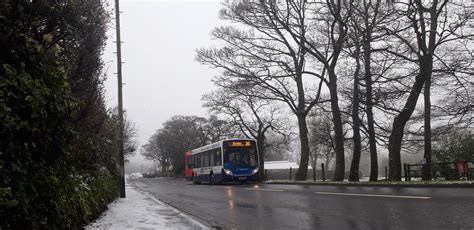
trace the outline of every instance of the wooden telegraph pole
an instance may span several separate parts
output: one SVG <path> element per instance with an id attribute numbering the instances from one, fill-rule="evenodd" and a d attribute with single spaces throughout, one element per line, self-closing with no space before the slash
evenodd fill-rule
<path id="1" fill-rule="evenodd" d="M 126 195 L 125 192 L 125 188 L 124 165 L 124 154 L 123 131 L 124 133 L 123 126 L 123 113 L 122 90 L 122 70 L 121 47 L 120 24 L 120 17 L 119 0 L 115 0 L 115 8 L 116 30 L 116 40 L 117 68 L 118 90 L 118 105 L 119 127 L 119 152 L 118 152 L 120 180 L 120 197 L 124 199 Z"/>

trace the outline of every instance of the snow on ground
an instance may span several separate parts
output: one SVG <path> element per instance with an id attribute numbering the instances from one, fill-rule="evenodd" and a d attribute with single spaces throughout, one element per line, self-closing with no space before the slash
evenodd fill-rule
<path id="1" fill-rule="evenodd" d="M 143 177 L 142 173 L 136 172 L 135 173 L 127 174 L 125 175 L 126 179 L 140 178 Z"/>
<path id="2" fill-rule="evenodd" d="M 264 164 L 264 168 L 267 169 L 271 170 L 274 169 L 289 169 L 290 167 L 294 169 L 296 169 L 299 167 L 297 163 L 296 162 L 292 162 L 285 160 L 281 161 L 265 161 Z M 312 169 L 312 167 L 308 165 L 308 169 Z"/>
<path id="3" fill-rule="evenodd" d="M 114 229 L 137 229 L 141 230 L 156 229 L 178 229 L 210 229 L 183 213 L 172 207 L 167 205 L 148 194 L 142 192 L 127 184 L 126 189 L 126 198 L 118 199 L 109 205 L 108 210 L 103 213 L 101 217 L 94 222 L 85 227 L 86 230 L 94 230 L 98 229 L 103 230 Z"/>

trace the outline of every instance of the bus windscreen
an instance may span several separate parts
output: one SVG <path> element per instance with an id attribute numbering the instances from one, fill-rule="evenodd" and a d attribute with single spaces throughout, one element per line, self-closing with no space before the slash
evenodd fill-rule
<path id="1" fill-rule="evenodd" d="M 250 146 L 252 147 L 227 147 L 225 150 L 224 159 L 224 163 L 231 163 L 236 166 L 240 167 L 251 166 L 257 166 L 258 164 L 258 159 L 257 152 L 255 146 Z"/>

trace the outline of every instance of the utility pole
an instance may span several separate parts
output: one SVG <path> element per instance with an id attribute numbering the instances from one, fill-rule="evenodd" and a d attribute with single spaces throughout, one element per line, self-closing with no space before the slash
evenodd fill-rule
<path id="1" fill-rule="evenodd" d="M 117 68 L 118 90 L 118 105 L 119 127 L 119 150 L 118 154 L 119 162 L 120 184 L 120 197 L 124 199 L 126 195 L 125 192 L 125 188 L 124 165 L 124 148 L 123 131 L 124 133 L 123 126 L 123 113 L 122 90 L 122 70 L 121 47 L 120 24 L 120 17 L 119 0 L 115 0 L 115 8 L 116 30 Z"/>

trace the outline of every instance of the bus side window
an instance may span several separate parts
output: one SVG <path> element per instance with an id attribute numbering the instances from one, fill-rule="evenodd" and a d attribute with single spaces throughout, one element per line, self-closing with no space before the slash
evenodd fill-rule
<path id="1" fill-rule="evenodd" d="M 207 157 L 206 152 L 203 152 L 201 158 L 202 156 L 202 167 L 207 167 L 207 159 L 206 161 Z"/>
<path id="2" fill-rule="evenodd" d="M 210 158 L 211 160 L 211 155 L 210 153 L 209 155 L 210 151 L 207 151 L 206 154 L 207 166 L 211 166 L 211 163 Z"/>
<path id="3" fill-rule="evenodd" d="M 215 157 L 215 165 L 221 165 L 221 149 L 217 149 L 214 151 Z"/>
<path id="4" fill-rule="evenodd" d="M 210 166 L 209 162 L 210 164 L 209 160 L 210 158 L 209 154 L 210 156 L 209 151 L 207 151 L 206 154 L 206 165 L 209 166 Z"/>
<path id="5" fill-rule="evenodd" d="M 214 158 L 215 158 L 213 151 L 214 150 L 209 150 L 211 151 L 208 151 L 210 162 L 210 166 L 215 166 L 215 162 Z"/>
<path id="6" fill-rule="evenodd" d="M 196 156 L 196 160 L 195 158 L 196 162 L 195 160 L 197 166 L 196 167 L 196 168 L 200 168 L 201 167 L 200 158 L 200 154 L 197 154 Z"/>
<path id="7" fill-rule="evenodd" d="M 206 154 L 207 159 L 206 157 L 207 165 L 207 166 L 211 166 L 210 159 L 210 151 L 207 151 Z"/>
<path id="8" fill-rule="evenodd" d="M 203 153 L 200 153 L 199 155 L 199 159 L 200 163 L 198 164 L 200 164 L 200 168 L 202 168 L 204 166 L 202 161 L 203 157 Z"/>
<path id="9" fill-rule="evenodd" d="M 212 163 L 211 162 L 211 151 L 207 151 L 206 155 L 207 153 L 208 166 L 212 166 L 214 164 Z"/>

